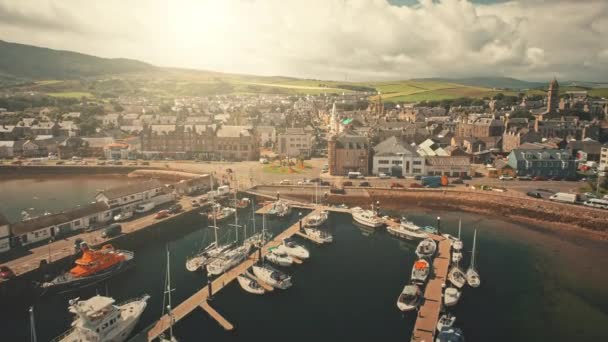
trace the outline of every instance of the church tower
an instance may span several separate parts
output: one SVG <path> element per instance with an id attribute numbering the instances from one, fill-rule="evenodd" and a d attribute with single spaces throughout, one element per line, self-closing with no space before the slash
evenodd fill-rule
<path id="1" fill-rule="evenodd" d="M 547 113 L 551 115 L 553 114 L 557 114 L 557 113 L 559 109 L 559 85 L 555 77 L 550 83 L 549 85 L 549 89 L 547 95 Z"/>

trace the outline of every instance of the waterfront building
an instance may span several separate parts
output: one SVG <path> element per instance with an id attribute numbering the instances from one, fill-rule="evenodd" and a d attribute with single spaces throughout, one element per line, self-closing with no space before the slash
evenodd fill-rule
<path id="1" fill-rule="evenodd" d="M 133 149 L 131 145 L 126 143 L 120 142 L 114 142 L 104 146 L 103 149 L 104 157 L 109 160 L 128 159 L 130 154 Z"/>
<path id="2" fill-rule="evenodd" d="M 554 149 L 520 149 L 513 149 L 508 157 L 508 163 L 516 172 L 518 176 L 534 176 L 551 177 L 555 176 L 562 177 L 574 177 L 576 174 L 576 163 L 571 154 L 564 150 Z"/>
<path id="3" fill-rule="evenodd" d="M 260 146 L 267 147 L 269 147 L 273 145 L 276 140 L 276 128 L 273 126 L 257 126 L 255 129 L 256 134 L 258 138 L 258 142 Z"/>
<path id="4" fill-rule="evenodd" d="M 372 174 L 377 175 L 383 173 L 394 176 L 413 176 L 425 174 L 425 159 L 416 152 L 416 148 L 403 140 L 393 136 L 386 139 L 378 144 L 373 148 L 374 152 L 372 167 Z"/>
<path id="5" fill-rule="evenodd" d="M 14 154 L 15 141 L 9 140 L 11 141 L 0 141 L 0 158 L 13 158 Z"/>
<path id="6" fill-rule="evenodd" d="M 601 148 L 600 159 L 599 163 L 598 170 L 603 171 L 608 171 L 608 145 L 603 145 Z"/>
<path id="7" fill-rule="evenodd" d="M 338 135 L 332 135 L 328 142 L 328 163 L 330 175 L 344 176 L 351 172 L 359 172 L 363 175 L 369 175 L 370 157 L 370 146 L 369 139 L 365 136 L 356 134 L 350 130 L 347 130 Z"/>
<path id="8" fill-rule="evenodd" d="M 283 156 L 288 157 L 294 157 L 298 156 L 307 157 L 311 155 L 312 141 L 312 135 L 308 133 L 302 128 L 287 128 L 285 132 L 278 135 L 278 153 Z"/>
<path id="9" fill-rule="evenodd" d="M 467 156 L 427 156 L 425 159 L 425 170 L 427 175 L 455 177 L 470 175 L 471 171 L 471 159 Z"/>
<path id="10" fill-rule="evenodd" d="M 125 186 L 117 187 L 101 191 L 95 197 L 96 201 L 105 203 L 114 210 L 118 208 L 117 213 L 123 210 L 134 210 L 137 205 L 144 202 L 153 201 L 158 205 L 159 204 L 165 203 L 173 199 L 172 194 L 170 194 L 161 182 L 156 179 L 153 179 Z"/>
<path id="11" fill-rule="evenodd" d="M 140 133 L 142 153 L 149 155 L 153 154 L 160 155 L 169 155 L 185 157 L 195 155 L 200 156 L 206 159 L 210 159 L 215 154 L 214 139 L 216 131 L 216 125 L 193 125 L 157 124 L 149 125 L 146 124 Z"/>
<path id="12" fill-rule="evenodd" d="M 10 232 L 9 223 L 5 216 L 1 213 L 0 214 L 0 253 L 6 252 L 10 250 L 10 237 L 11 233 Z"/>
<path id="13" fill-rule="evenodd" d="M 602 144 L 595 140 L 591 139 L 586 139 L 582 140 L 575 140 L 569 141 L 566 147 L 566 151 L 567 149 L 573 157 L 580 161 L 592 161 L 599 162 L 601 153 Z"/>

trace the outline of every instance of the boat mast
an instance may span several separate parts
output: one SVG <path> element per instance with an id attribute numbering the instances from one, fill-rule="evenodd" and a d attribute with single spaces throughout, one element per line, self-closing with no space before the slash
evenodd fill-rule
<path id="1" fill-rule="evenodd" d="M 235 180 L 236 184 L 235 192 L 234 193 L 234 204 L 235 213 L 234 211 L 235 221 L 234 225 L 236 234 L 235 237 L 235 243 L 238 243 L 238 227 L 239 227 L 238 223 L 238 219 L 237 202 L 237 191 L 236 189 L 238 189 L 238 180 Z"/>
<path id="2" fill-rule="evenodd" d="M 471 262 L 470 268 L 474 269 L 475 267 L 475 258 L 476 240 L 476 230 L 475 228 L 474 235 L 473 246 Z"/>
<path id="3" fill-rule="evenodd" d="M 33 342 L 37 342 L 37 338 L 35 324 L 34 308 L 32 305 L 29 309 L 30 323 L 30 341 Z"/>
<path id="4" fill-rule="evenodd" d="M 171 287 L 170 256 L 170 252 L 169 247 L 167 244 L 166 251 L 167 262 L 166 267 L 165 293 L 167 299 L 167 305 L 166 307 L 170 322 L 169 325 L 169 333 L 172 341 L 173 335 L 173 322 L 171 294 L 172 290 Z M 163 311 L 164 309 L 164 303 L 163 304 Z M 163 300 L 164 302 L 164 297 Z"/>
<path id="5" fill-rule="evenodd" d="M 461 218 L 459 218 L 458 234 L 458 238 L 460 241 L 461 237 Z"/>

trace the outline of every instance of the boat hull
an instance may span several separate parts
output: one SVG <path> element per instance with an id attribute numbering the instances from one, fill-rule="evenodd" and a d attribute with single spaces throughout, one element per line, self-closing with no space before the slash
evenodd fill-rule
<path id="1" fill-rule="evenodd" d="M 93 275 L 85 277 L 67 279 L 54 281 L 49 283 L 45 283 L 41 286 L 43 295 L 55 294 L 60 293 L 65 293 L 88 287 L 111 278 L 127 270 L 135 265 L 134 259 L 130 259 L 119 263 L 103 271 Z"/>

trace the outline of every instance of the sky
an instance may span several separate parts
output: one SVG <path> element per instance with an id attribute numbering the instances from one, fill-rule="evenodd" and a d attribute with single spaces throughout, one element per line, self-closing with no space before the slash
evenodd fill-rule
<path id="1" fill-rule="evenodd" d="M 352 81 L 447 77 L 506 76 L 541 82 L 555 77 L 569 80 L 608 81 L 608 0 L 291 0 L 112 0 L 94 1 L 72 0 L 0 0 L 0 39 L 8 41 L 79 52 L 105 57 L 121 57 L 142 60 L 156 65 L 262 75 L 275 75 Z"/>

